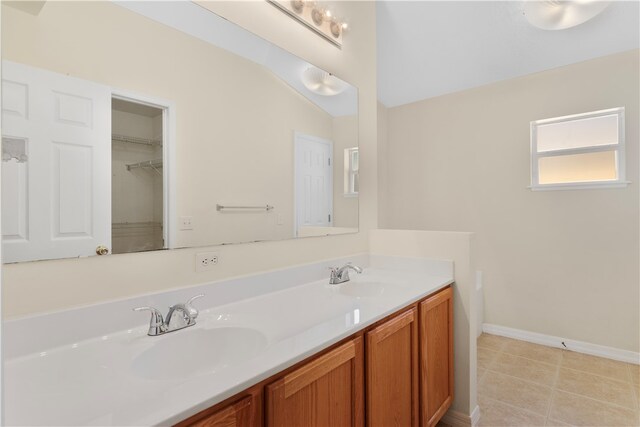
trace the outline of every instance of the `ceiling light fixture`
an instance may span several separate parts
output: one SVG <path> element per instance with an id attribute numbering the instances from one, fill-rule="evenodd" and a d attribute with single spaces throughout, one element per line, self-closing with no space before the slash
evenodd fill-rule
<path id="1" fill-rule="evenodd" d="M 266 0 L 270 3 L 330 42 L 341 49 L 343 36 L 348 27 L 346 20 L 338 18 L 334 10 L 325 5 L 321 5 L 319 1 L 307 0 Z"/>
<path id="2" fill-rule="evenodd" d="M 347 83 L 328 72 L 320 69 L 316 67 L 310 66 L 302 74 L 301 79 L 306 88 L 316 94 L 324 96 L 334 96 L 343 92 L 347 89 L 348 85 Z"/>
<path id="3" fill-rule="evenodd" d="M 612 1 L 586 0 L 572 0 L 574 1 L 552 0 L 541 1 L 533 0 L 526 0 L 524 4 L 523 12 L 529 23 L 536 27 L 546 30 L 560 30 L 570 28 L 586 22 L 593 18 L 603 11 Z"/>

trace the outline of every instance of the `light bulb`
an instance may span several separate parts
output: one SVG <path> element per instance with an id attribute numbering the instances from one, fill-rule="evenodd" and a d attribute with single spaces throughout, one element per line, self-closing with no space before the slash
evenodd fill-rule
<path id="1" fill-rule="evenodd" d="M 304 0 L 292 0 L 291 2 L 291 6 L 294 10 L 295 12 L 300 13 L 303 11 L 304 7 Z"/>
<path id="2" fill-rule="evenodd" d="M 334 20 L 333 19 L 330 23 L 330 31 L 334 38 L 338 38 L 340 36 L 341 32 L 341 25 L 340 25 Z"/>
<path id="3" fill-rule="evenodd" d="M 323 20 L 323 14 L 319 9 L 315 8 L 313 10 L 312 8 L 311 16 L 314 23 L 318 26 L 320 26 L 322 24 Z"/>

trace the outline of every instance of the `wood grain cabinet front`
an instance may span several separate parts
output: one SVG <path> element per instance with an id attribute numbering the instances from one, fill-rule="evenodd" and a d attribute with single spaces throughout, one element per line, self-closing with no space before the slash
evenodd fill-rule
<path id="1" fill-rule="evenodd" d="M 263 427 L 262 390 L 259 388 L 255 388 L 249 391 L 246 396 L 235 402 L 221 407 L 215 406 L 192 417 L 178 424 L 177 427 Z"/>
<path id="2" fill-rule="evenodd" d="M 313 356 L 182 422 L 177 426 L 218 427 L 312 427 L 364 427 L 366 419 L 366 427 L 434 427 L 449 408 L 453 400 L 453 291 L 449 286 L 417 302 L 411 303 L 396 313 L 358 332 L 319 355 Z"/>
<path id="3" fill-rule="evenodd" d="M 421 427 L 434 427 L 450 407 L 454 397 L 454 372 L 453 333 L 453 289 L 449 287 L 426 299 L 419 304 L 420 325 L 420 349 Z"/>
<path id="4" fill-rule="evenodd" d="M 366 399 L 367 427 L 417 427 L 419 422 L 418 411 L 418 368 L 418 314 L 416 308 L 411 308 L 366 333 Z"/>
<path id="5" fill-rule="evenodd" d="M 266 387 L 266 427 L 318 427 L 333 426 L 346 427 L 350 426 L 359 427 L 364 426 L 364 406 L 363 343 L 360 336 L 334 349 L 284 376 Z"/>

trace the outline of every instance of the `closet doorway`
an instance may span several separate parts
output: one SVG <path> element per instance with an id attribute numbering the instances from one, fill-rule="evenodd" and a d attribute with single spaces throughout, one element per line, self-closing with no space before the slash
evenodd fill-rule
<path id="1" fill-rule="evenodd" d="M 168 247 L 166 226 L 165 155 L 165 112 L 163 108 L 127 99 L 112 97 L 112 136 L 112 250 L 113 254 L 156 250 Z"/>

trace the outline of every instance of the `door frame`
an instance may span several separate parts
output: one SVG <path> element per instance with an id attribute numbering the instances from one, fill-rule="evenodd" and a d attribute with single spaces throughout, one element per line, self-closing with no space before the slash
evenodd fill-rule
<path id="1" fill-rule="evenodd" d="M 173 249 L 177 246 L 176 185 L 176 159 L 175 155 L 176 149 L 175 145 L 176 137 L 176 111 L 175 102 L 156 97 L 144 95 L 133 91 L 112 88 L 111 94 L 111 98 L 149 106 L 163 110 L 162 136 L 163 150 L 163 229 L 164 249 Z"/>
<path id="2" fill-rule="evenodd" d="M 299 138 L 302 138 L 323 144 L 328 145 L 330 149 L 331 167 L 331 172 L 329 175 L 329 192 L 331 196 L 328 205 L 331 217 L 331 221 L 329 221 L 329 226 L 333 225 L 334 216 L 333 211 L 333 187 L 334 163 L 333 141 L 326 139 L 303 133 L 298 131 L 293 131 L 293 143 L 294 147 L 293 154 L 293 184 L 294 182 L 293 189 L 294 192 L 293 197 L 293 237 L 297 239 L 298 235 L 297 196 L 298 186 L 297 174 L 298 170 L 297 156 L 299 148 L 298 147 Z"/>

